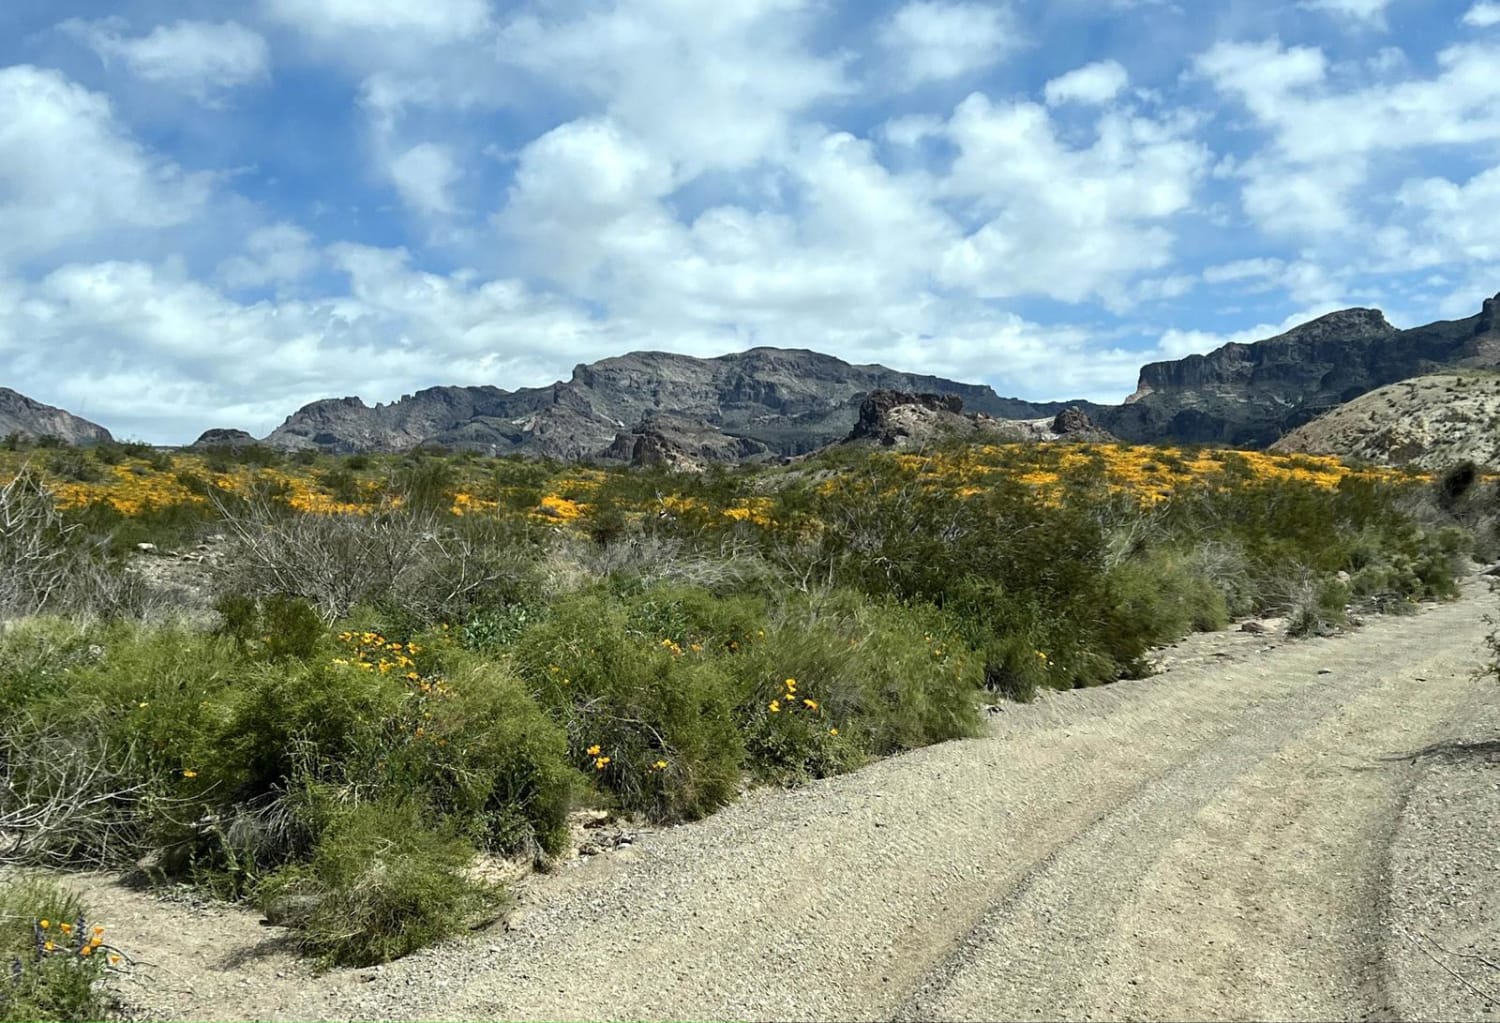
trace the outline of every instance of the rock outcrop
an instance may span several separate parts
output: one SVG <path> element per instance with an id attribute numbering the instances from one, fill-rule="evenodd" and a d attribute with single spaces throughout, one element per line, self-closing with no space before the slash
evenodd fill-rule
<path id="1" fill-rule="evenodd" d="M 37 438 L 49 436 L 70 444 L 93 444 L 112 440 L 111 434 L 103 427 L 58 408 L 37 401 L 8 388 L 0 387 L 0 437 L 16 434 L 31 438 Z"/>
<path id="2" fill-rule="evenodd" d="M 190 446 L 190 450 L 200 451 L 218 448 L 227 448 L 234 449 L 251 447 L 259 443 L 254 436 L 244 430 L 219 428 L 212 428 L 203 432 L 195 442 Z"/>

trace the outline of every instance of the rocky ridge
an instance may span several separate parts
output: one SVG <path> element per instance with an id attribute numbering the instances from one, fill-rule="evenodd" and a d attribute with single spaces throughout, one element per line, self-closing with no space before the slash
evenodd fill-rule
<path id="1" fill-rule="evenodd" d="M 1144 366 L 1137 390 L 1123 405 L 1092 413 L 1100 425 L 1127 440 L 1145 442 L 1155 440 L 1263 447 L 1314 418 L 1383 385 L 1445 369 L 1500 368 L 1500 331 L 1496 322 L 1497 298 L 1486 300 L 1478 316 L 1398 330 L 1376 309 L 1352 309 L 1331 313 L 1272 338 L 1253 343 L 1230 343 L 1208 354 Z"/>
<path id="2" fill-rule="evenodd" d="M 103 427 L 58 408 L 39 402 L 6 387 L 0 387 L 0 437 L 16 434 L 32 438 L 49 436 L 70 444 L 90 444 L 112 440 L 111 434 Z"/>
<path id="3" fill-rule="evenodd" d="M 1336 311 L 1261 342 L 1227 344 L 1210 353 L 1143 366 L 1136 391 L 1120 406 L 1077 402 L 1033 402 L 1001 397 L 991 387 L 855 364 L 807 350 L 758 348 L 708 359 L 658 352 L 637 352 L 576 367 L 568 381 L 512 391 L 492 386 L 435 386 L 372 408 L 356 396 L 315 401 L 294 413 L 263 442 L 284 449 L 335 452 L 402 451 L 429 444 L 484 453 L 679 466 L 793 457 L 844 440 L 908 445 L 936 435 L 1002 439 L 1047 439 L 1069 433 L 1059 415 L 1075 408 L 1097 435 L 1137 443 L 1193 443 L 1264 448 L 1327 412 L 1383 386 L 1432 373 L 1500 369 L 1500 295 L 1468 318 L 1398 330 L 1376 309 Z M 75 444 L 110 439 L 105 429 L 0 387 L 0 433 L 52 434 Z M 882 427 L 861 426 L 862 402 L 881 391 L 926 397 L 885 407 Z M 254 440 L 242 431 L 215 430 L 198 439 L 198 447 L 242 445 Z M 1380 459 L 1401 459 L 1408 446 L 1395 432 Z"/>
<path id="4" fill-rule="evenodd" d="M 544 387 L 507 391 L 492 387 L 433 387 L 387 405 L 367 406 L 357 398 L 329 399 L 302 408 L 266 438 L 268 444 L 291 449 L 400 451 L 424 444 L 569 459 L 604 458 L 619 460 L 694 458 L 741 460 L 802 454 L 844 438 L 854 426 L 862 397 L 879 389 L 954 394 L 969 408 L 1001 419 L 1056 415 L 1066 403 L 1035 403 L 999 397 L 991 388 L 870 365 L 862 366 L 810 351 L 759 348 L 709 359 L 657 352 L 639 352 L 576 367 L 570 379 Z"/>

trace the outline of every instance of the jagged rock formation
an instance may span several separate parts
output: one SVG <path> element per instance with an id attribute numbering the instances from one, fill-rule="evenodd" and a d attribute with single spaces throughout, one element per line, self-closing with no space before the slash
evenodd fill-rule
<path id="1" fill-rule="evenodd" d="M 1438 472 L 1468 460 L 1491 470 L 1500 470 L 1500 375 L 1478 371 L 1460 371 L 1412 378 L 1371 391 L 1293 431 L 1272 446 L 1273 452 L 1329 454 L 1346 459 L 1391 465 L 1407 464 Z"/>
<path id="2" fill-rule="evenodd" d="M 925 447 L 947 441 L 994 443 L 1065 440 L 1107 442 L 1115 438 L 1094 425 L 1087 414 L 1077 406 L 1069 406 L 1051 417 L 1027 420 L 1004 420 L 981 413 L 965 413 L 962 400 L 955 395 L 879 390 L 867 395 L 861 402 L 857 422 L 844 443 L 860 443 L 904 449 Z"/>
<path id="3" fill-rule="evenodd" d="M 91 444 L 112 440 L 111 434 L 103 427 L 58 408 L 44 404 L 8 388 L 0 387 L 0 437 L 16 434 L 32 438 L 51 436 L 70 444 Z"/>
<path id="4" fill-rule="evenodd" d="M 288 448 L 316 448 L 329 451 L 404 450 L 425 443 L 503 454 L 513 452 L 568 459 L 635 456 L 634 442 L 616 442 L 619 435 L 639 432 L 630 424 L 657 423 L 646 430 L 691 451 L 746 452 L 736 457 L 803 454 L 845 437 L 854 425 L 863 395 L 881 389 L 953 394 L 973 409 L 1004 419 L 1055 415 L 1067 403 L 1035 403 L 1000 398 L 991 388 L 873 366 L 857 366 L 812 351 L 760 348 L 709 359 L 654 352 L 635 353 L 576 367 L 569 381 L 511 392 L 492 387 L 439 387 L 371 408 L 355 397 L 320 401 L 299 410 L 267 438 L 267 443 Z M 691 437 L 679 437 L 692 420 Z"/>
<path id="5" fill-rule="evenodd" d="M 1402 330 L 1393 327 L 1377 309 L 1353 309 L 1332 313 L 1273 338 L 1251 344 L 1228 344 L 1209 354 L 1144 366 L 1138 388 L 1123 406 L 1093 411 L 1094 419 L 1111 432 L 1131 441 L 1177 441 L 1263 447 L 1318 415 L 1385 384 L 1447 368 L 1500 368 L 1500 337 L 1496 325 L 1496 299 L 1490 299 L 1478 316 Z"/>

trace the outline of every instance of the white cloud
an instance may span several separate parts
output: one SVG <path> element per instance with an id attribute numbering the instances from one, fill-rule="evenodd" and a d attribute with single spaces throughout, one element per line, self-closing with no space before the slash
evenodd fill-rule
<path id="1" fill-rule="evenodd" d="M 501 61 L 535 74 L 545 88 L 563 87 L 590 95 L 609 119 L 690 177 L 709 170 L 740 171 L 785 153 L 793 119 L 815 102 L 850 92 L 843 73 L 845 57 L 814 55 L 803 30 L 814 6 L 812 0 L 743 0 L 730 4 L 703 4 L 693 0 L 623 0 L 605 9 L 585 5 L 579 16 L 545 19 L 522 14 L 502 28 L 497 51 Z"/>
<path id="2" fill-rule="evenodd" d="M 900 7 L 881 28 L 878 37 L 882 46 L 902 69 L 901 76 L 908 85 L 934 80 L 949 80 L 984 69 L 1019 47 L 1021 36 L 1008 5 L 995 3 L 957 3 L 938 0 L 915 0 Z"/>
<path id="3" fill-rule="evenodd" d="M 346 38 L 349 33 L 403 34 L 437 42 L 450 42 L 480 35 L 491 26 L 491 14 L 487 0 L 323 0 L 262 0 L 262 7 L 268 16 L 315 37 L 336 41 Z"/>
<path id="4" fill-rule="evenodd" d="M 58 26 L 88 44 L 107 63 L 118 59 L 138 78 L 186 92 L 200 101 L 209 102 L 224 91 L 264 80 L 269 77 L 270 50 L 263 36 L 233 21 L 218 23 L 185 20 L 158 26 L 143 36 L 130 37 L 123 34 L 124 21 L 114 18 L 91 23 L 73 19 Z"/>
<path id="5" fill-rule="evenodd" d="M 1463 23 L 1469 26 L 1479 28 L 1489 28 L 1500 24 L 1500 4 L 1491 0 L 1482 0 L 1470 8 L 1463 17 Z"/>
<path id="6" fill-rule="evenodd" d="M 246 242 L 244 253 L 225 260 L 219 267 L 218 274 L 230 288 L 252 288 L 275 284 L 289 284 L 297 282 L 316 269 L 322 261 L 313 236 L 302 228 L 286 221 L 252 231 Z"/>
<path id="7" fill-rule="evenodd" d="M 1420 213 L 1422 220 L 1417 230 L 1422 239 L 1445 257 L 1444 261 L 1500 262 L 1500 236 L 1494 228 L 1494 210 L 1500 207 L 1500 165 L 1475 176 L 1466 183 L 1460 185 L 1441 177 L 1410 181 L 1401 190 L 1397 200 L 1404 205 Z"/>
<path id="8" fill-rule="evenodd" d="M 1091 105 L 1107 103 L 1125 89 L 1129 81 L 1127 70 L 1115 60 L 1104 60 L 1080 67 L 1048 82 L 1043 90 L 1048 105 L 1058 105 L 1070 102 Z"/>
<path id="9" fill-rule="evenodd" d="M 1262 258 L 1253 258 L 1207 267 L 1202 273 L 1203 280 L 1210 284 L 1236 283 L 1262 280 L 1278 276 L 1284 268 L 1284 262 L 1278 259 Z"/>
<path id="10" fill-rule="evenodd" d="M 388 171 L 403 200 L 413 210 L 426 215 L 450 215 L 457 212 L 450 191 L 461 176 L 461 170 L 448 147 L 424 142 L 406 150 L 391 160 Z"/>
<path id="11" fill-rule="evenodd" d="M 1277 40 L 1218 44 L 1197 60 L 1196 69 L 1222 92 L 1241 101 L 1268 136 L 1268 143 L 1242 162 L 1235 172 L 1244 180 L 1242 198 L 1245 211 L 1258 226 L 1271 234 L 1312 238 L 1325 247 L 1335 239 L 1354 249 L 1369 242 L 1370 196 L 1366 187 L 1377 160 L 1389 153 L 1500 142 L 1500 78 L 1493 71 L 1500 63 L 1500 46 L 1477 43 L 1452 46 L 1437 53 L 1437 74 L 1339 89 L 1320 50 L 1305 47 L 1283 48 Z"/>
<path id="12" fill-rule="evenodd" d="M 585 315 L 509 281 L 474 282 L 461 275 L 442 277 L 412 271 L 400 252 L 343 245 L 334 256 L 350 278 L 350 295 L 311 300 L 241 303 L 176 272 L 138 262 L 67 263 L 32 285 L 0 281 L 0 349 L 8 336 L 28 340 L 7 354 L 8 382 L 24 391 L 38 380 L 64 405 L 107 424 L 119 434 L 182 444 L 210 426 L 236 426 L 264 434 L 302 404 L 335 393 L 359 393 L 372 400 L 391 400 L 422 386 L 453 383 L 541 384 L 551 379 L 558 350 L 598 357 L 614 346 Z M 65 375 L 55 373 L 58 363 L 71 367 Z M 22 300 L 5 302 L 9 290 Z"/>
<path id="13" fill-rule="evenodd" d="M 1301 6 L 1308 9 L 1324 11 L 1346 20 L 1376 28 L 1384 28 L 1386 24 L 1385 16 L 1387 8 L 1391 5 L 1392 0 L 1304 0 Z"/>
<path id="14" fill-rule="evenodd" d="M 1045 107 L 1028 103 L 997 104 L 976 93 L 960 103 L 949 125 L 949 139 L 960 149 L 950 177 L 940 185 L 945 194 L 971 203 L 985 224 L 944 256 L 940 278 L 949 285 L 970 288 L 985 298 L 1037 294 L 1075 303 L 1096 296 L 1118 301 L 1124 282 L 1140 272 L 1160 269 L 1170 263 L 1173 235 L 1164 222 L 1190 207 L 1196 187 L 1208 171 L 1208 152 L 1190 136 L 1191 123 L 1108 114 L 1098 120 L 1096 141 L 1085 148 L 1072 148 L 1060 138 Z"/>
<path id="15" fill-rule="evenodd" d="M 211 189 L 205 176 L 188 174 L 140 145 L 116 122 L 109 100 L 74 83 L 56 71 L 19 65 L 0 69 L 0 268 L 12 260 L 30 258 L 70 245 L 113 236 L 128 229 L 160 229 L 182 224 L 196 215 L 207 202 Z"/>

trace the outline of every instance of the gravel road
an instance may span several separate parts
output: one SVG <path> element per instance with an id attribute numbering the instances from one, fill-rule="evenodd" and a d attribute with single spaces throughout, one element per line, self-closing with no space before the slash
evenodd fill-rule
<path id="1" fill-rule="evenodd" d="M 1500 987 L 1500 939 L 1495 867 L 1500 781 L 1495 681 L 1477 677 L 1494 598 L 1472 581 L 1463 599 L 1322 641 L 1284 642 L 1239 633 L 1197 638 L 1170 654 L 1163 675 L 1003 709 L 984 738 L 930 748 L 795 791 L 760 790 L 704 822 L 643 834 L 634 845 L 529 881 L 510 925 L 373 970 L 313 976 L 242 914 L 165 905 L 113 888 L 91 892 L 121 946 L 152 942 L 166 979 L 131 992 L 147 1015 L 184 1018 L 611 1019 L 1496 1018 L 1485 992 Z"/>

